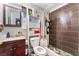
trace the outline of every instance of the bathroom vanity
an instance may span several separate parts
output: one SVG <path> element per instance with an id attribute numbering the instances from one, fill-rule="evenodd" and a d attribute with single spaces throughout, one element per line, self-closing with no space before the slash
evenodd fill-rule
<path id="1" fill-rule="evenodd" d="M 9 38 L 5 40 L 4 39 L 1 45 L 0 43 L 0 56 L 25 56 L 25 37 L 17 37 L 15 38 Z"/>

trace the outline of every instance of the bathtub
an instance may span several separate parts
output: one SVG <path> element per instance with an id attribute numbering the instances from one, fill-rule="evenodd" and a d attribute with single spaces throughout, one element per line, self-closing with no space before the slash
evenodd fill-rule
<path id="1" fill-rule="evenodd" d="M 48 56 L 61 56 L 50 49 L 46 47 L 45 48 L 47 52 Z"/>

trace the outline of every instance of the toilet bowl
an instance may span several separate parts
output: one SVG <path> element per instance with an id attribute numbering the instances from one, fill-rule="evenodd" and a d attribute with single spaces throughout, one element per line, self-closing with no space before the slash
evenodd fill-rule
<path id="1" fill-rule="evenodd" d="M 35 55 L 39 56 L 43 56 L 47 55 L 46 51 L 47 50 L 40 46 L 36 46 L 38 47 L 34 47 L 34 49 Z"/>
<path id="2" fill-rule="evenodd" d="M 30 39 L 31 45 L 32 46 L 35 53 L 35 55 L 40 56 L 45 56 L 46 54 L 46 49 L 42 48 L 44 47 L 39 46 L 39 42 L 40 44 L 39 40 L 40 42 L 39 37 L 35 37 Z"/>

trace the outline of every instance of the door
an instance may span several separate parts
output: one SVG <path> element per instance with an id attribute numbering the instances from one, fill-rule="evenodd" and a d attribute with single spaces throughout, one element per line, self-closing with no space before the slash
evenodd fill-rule
<path id="1" fill-rule="evenodd" d="M 14 55 L 17 56 L 25 56 L 25 47 L 23 46 L 18 47 L 18 46 L 14 48 Z"/>

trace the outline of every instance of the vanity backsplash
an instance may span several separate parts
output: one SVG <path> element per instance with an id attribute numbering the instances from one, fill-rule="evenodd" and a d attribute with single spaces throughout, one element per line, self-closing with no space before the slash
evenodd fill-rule
<path id="1" fill-rule="evenodd" d="M 21 29 L 21 27 L 5 27 L 3 31 L 1 33 L 0 31 L 0 36 L 6 37 L 7 33 L 9 32 L 9 33 L 11 37 L 15 37 L 18 36 L 18 32 L 21 32 L 20 36 L 21 34 L 27 38 L 27 29 L 25 30 Z"/>

